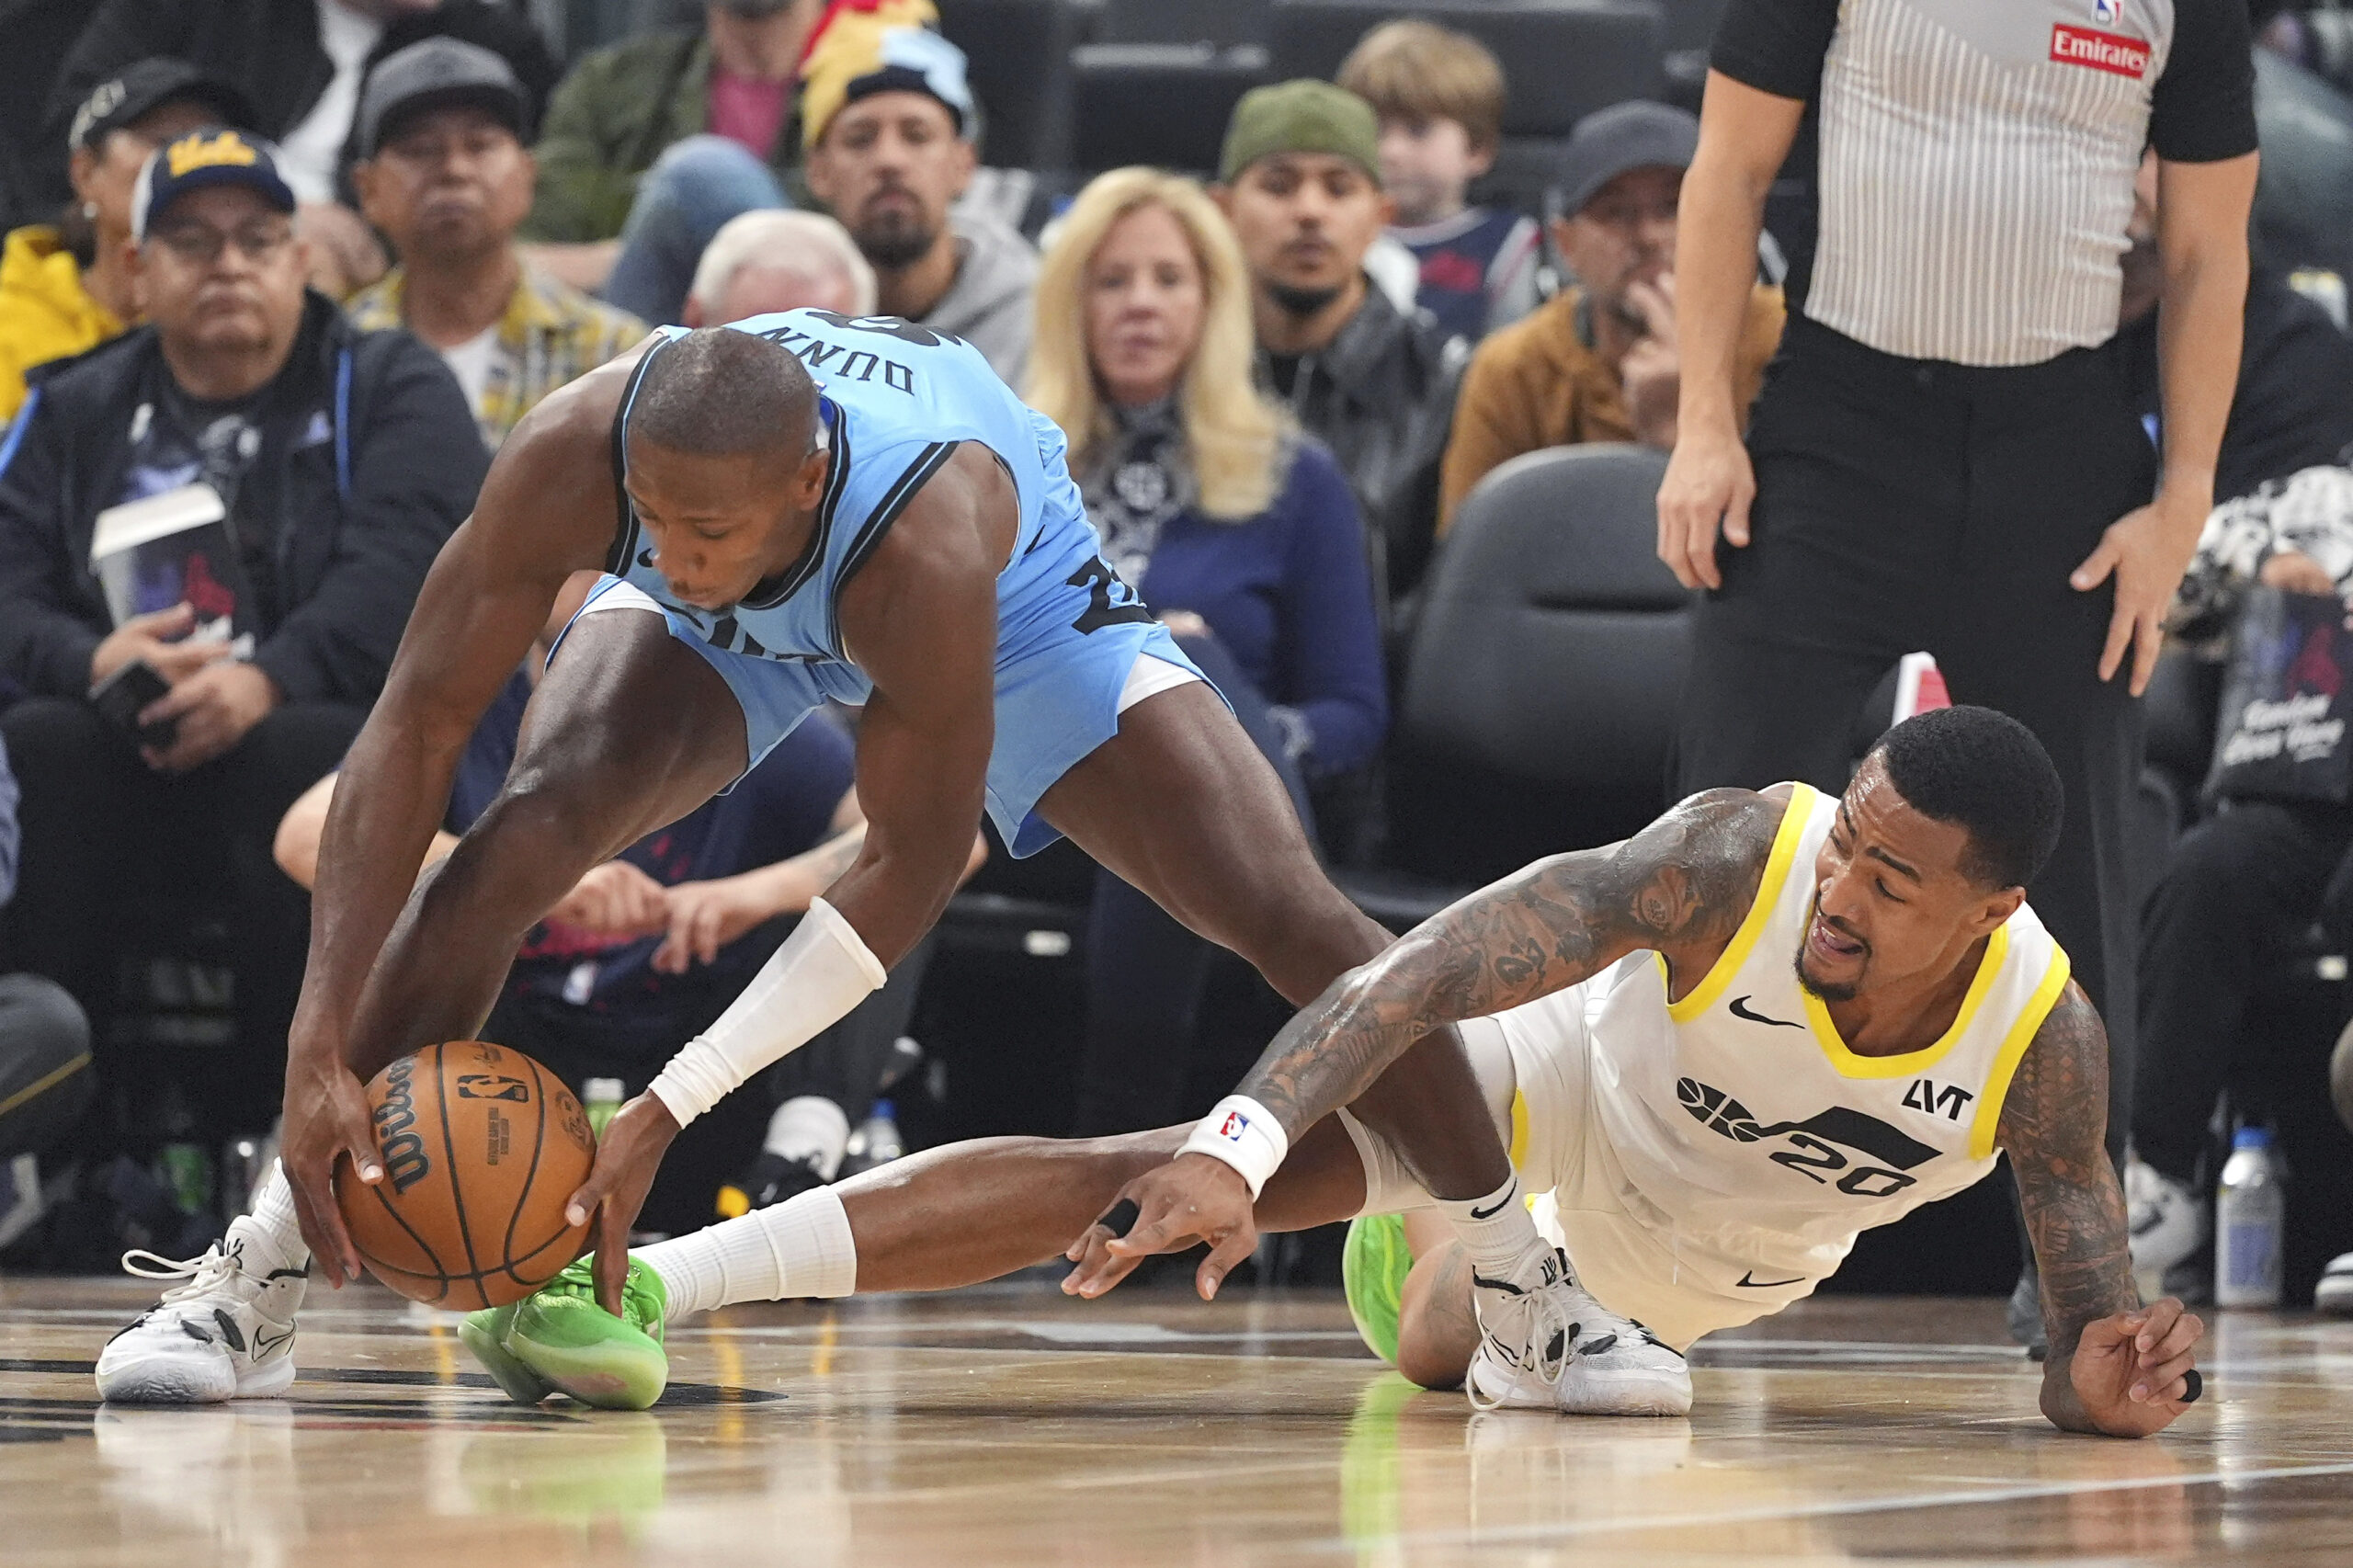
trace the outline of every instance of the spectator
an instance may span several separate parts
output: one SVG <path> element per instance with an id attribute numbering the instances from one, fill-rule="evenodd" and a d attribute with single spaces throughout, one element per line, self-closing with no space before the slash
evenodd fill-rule
<path id="1" fill-rule="evenodd" d="M 748 983 L 809 906 L 858 856 L 865 824 L 852 785 L 854 743 L 830 712 L 806 720 L 729 790 L 586 874 L 525 939 L 483 1036 L 528 1052 L 579 1090 L 589 1078 L 616 1078 L 636 1095 L 681 1042 L 701 1033 Z M 783 1128 L 781 1155 L 803 1178 L 762 1195 L 773 1200 L 835 1175 L 851 1125 L 865 1117 L 890 1049 L 907 1023 L 922 964 L 903 965 L 884 993 L 773 1071 L 792 1113 L 770 1118 L 778 1098 L 753 1094 L 695 1122 L 666 1156 L 642 1220 L 652 1229 L 686 1232 L 710 1222 L 718 1187 L 751 1165 L 767 1122 Z M 484 714 L 460 758 L 445 822 L 425 857 L 427 869 L 447 855 L 505 787 L 532 688 L 598 574 L 581 573 L 560 598 L 543 639 Z M 296 801 L 278 826 L 275 849 L 278 866 L 301 887 L 311 887 L 335 778 L 329 775 Z M 985 853 L 977 838 L 970 872 Z"/>
<path id="2" fill-rule="evenodd" d="M 2132 1085 L 2127 1190 L 2135 1268 L 2160 1273 L 2191 1256 L 2209 1238 L 2214 1171 L 2201 1169 L 2211 1116 L 2234 1062 L 2259 960 L 2319 918 L 2353 844 L 2353 804 L 2226 798 L 2176 845 L 2142 915 L 2138 955 L 2139 1059 Z M 2290 592 L 2336 595 L 2353 603 L 2353 469 L 2324 465 L 2217 507 L 2207 522 L 2176 601 L 2175 630 L 2205 642 L 2234 626 L 2247 587 L 2258 582 Z"/>
<path id="3" fill-rule="evenodd" d="M 74 114 L 69 167 L 75 200 L 57 225 L 31 225 L 10 233 L 0 254 L 0 426 L 13 418 L 25 399 L 25 374 L 32 366 L 82 352 L 120 334 L 138 313 L 129 278 L 130 213 L 137 174 L 157 144 L 211 122 L 250 127 L 253 114 L 236 90 L 180 62 L 157 59 L 138 62 L 119 76 L 99 85 Z"/>
<path id="4" fill-rule="evenodd" d="M 1560 211 L 1551 226 L 1553 244 L 1577 280 L 1528 319 L 1482 345 L 1472 359 L 1445 460 L 1440 535 L 1478 480 L 1508 459 L 1531 450 L 1590 441 L 1637 441 L 1668 450 L 1676 440 L 1680 365 L 1673 312 L 1673 267 L 1680 186 L 1698 142 L 1698 120 L 1682 109 L 1636 101 L 1586 116 L 1567 143 L 1560 171 Z M 1760 283 L 1751 290 L 1737 350 L 1734 395 L 1744 410 L 1754 400 L 1780 335 L 1784 310 L 1779 290 Z"/>
<path id="5" fill-rule="evenodd" d="M 633 346 L 647 334 L 643 323 L 567 287 L 522 260 L 512 238 L 529 203 L 533 160 L 520 141 L 528 112 L 524 88 L 506 62 L 487 49 L 451 39 L 433 37 L 388 57 L 367 80 L 358 123 L 361 156 L 353 175 L 369 221 L 391 239 L 400 264 L 346 308 L 363 332 L 404 326 L 441 354 L 472 406 L 485 444 L 492 449 L 547 394 Z"/>
<path id="6" fill-rule="evenodd" d="M 741 214 L 722 227 L 700 257 L 681 319 L 689 327 L 726 324 L 756 315 L 804 307 L 824 309 L 853 316 L 871 315 L 878 306 L 875 274 L 846 230 L 823 214 L 784 210 L 762 210 Z"/>
<path id="7" fill-rule="evenodd" d="M 1251 384 L 1251 284 L 1239 249 L 1214 206 L 1190 180 L 1134 167 L 1100 176 L 1079 195 L 1044 263 L 1029 399 L 1066 432 L 1072 469 L 1108 562 L 1161 615 L 1235 710 L 1306 812 L 1304 780 L 1362 767 L 1376 752 L 1388 721 L 1374 598 L 1359 513 L 1334 460 Z M 1114 875 L 1098 873 L 1089 933 L 1090 1007 L 1080 1116 L 1084 1131 L 1113 1131 L 1164 1125 L 1182 1116 L 1193 1025 L 1214 949 Z"/>
<path id="8" fill-rule="evenodd" d="M 381 687 L 415 593 L 437 550 L 470 509 L 488 460 L 449 371 L 407 334 L 360 335 L 302 283 L 307 258 L 290 221 L 297 203 L 266 143 L 219 129 L 178 137 L 149 160 L 131 214 L 133 276 L 151 324 L 77 358 L 40 369 L 0 467 L 0 675 L 32 694 L 0 716 L 24 791 L 24 879 L 6 927 L 17 962 L 65 984 L 106 1034 L 126 897 L 167 886 L 227 916 L 237 937 L 235 994 L 243 1050 L 203 1081 L 242 1128 L 267 1125 L 307 938 L 304 902 L 269 862 L 270 837 L 287 804 L 340 756 Z M 111 606 L 89 563 L 98 514 L 121 503 L 168 497 L 226 513 L 212 533 L 218 549 L 169 553 L 161 540 L 141 565 L 185 592 L 179 604 Z M 84 695 L 136 661 L 170 687 L 139 719 L 176 728 L 136 744 Z M 189 638 L 201 613 L 235 641 Z"/>
<path id="9" fill-rule="evenodd" d="M 1017 232 L 985 213 L 949 210 L 974 176 L 976 118 L 962 52 L 938 33 L 904 25 L 871 26 L 872 17 L 844 12 L 821 35 L 806 65 L 801 111 L 810 191 L 847 228 L 876 273 L 881 311 L 972 342 L 1006 381 L 1020 385 L 1029 350 L 1038 256 Z"/>
<path id="10" fill-rule="evenodd" d="M 88 1021 L 69 994 L 52 982 L 36 975 L 0 972 L 0 1165 L 39 1153 L 77 1117 L 92 1090 Z M 17 818 L 17 789 L 9 768 L 6 744 L 0 744 L 0 908 L 6 908 L 15 892 L 20 834 Z M 17 1173 L 0 1173 L 0 1189 Z"/>
<path id="11" fill-rule="evenodd" d="M 580 59 L 557 89 L 539 141 L 536 196 L 524 234 L 543 245 L 540 259 L 577 288 L 601 290 L 614 268 L 625 226 L 637 229 L 649 220 L 632 213 L 633 203 L 660 210 L 671 247 L 691 259 L 728 216 L 749 208 L 779 205 L 801 147 L 790 112 L 801 60 L 827 0 L 709 0 L 700 33 L 657 32 L 625 40 Z"/>
<path id="12" fill-rule="evenodd" d="M 1250 270 L 1260 369 L 1305 428 L 1332 448 L 1386 557 L 1385 586 L 1392 597 L 1413 588 L 1427 562 L 1437 508 L 1438 473 L 1458 384 L 1461 353 L 1427 313 L 1403 314 L 1369 281 L 1360 263 L 1391 212 L 1381 181 L 1376 118 L 1363 100 L 1328 83 L 1300 80 L 1252 89 L 1237 105 L 1227 130 L 1215 197 L 1230 222 Z"/>
<path id="13" fill-rule="evenodd" d="M 60 125 L 95 85 L 143 57 L 165 56 L 188 61 L 242 90 L 257 113 L 254 129 L 278 143 L 282 174 L 301 203 L 301 231 L 313 258 L 313 284 L 337 299 L 381 276 L 385 259 L 364 222 L 338 199 L 338 163 L 352 127 L 365 64 L 392 22 L 438 7 L 443 0 L 102 0 L 65 62 L 51 101 L 51 119 Z M 482 0 L 450 0 L 451 4 L 481 5 Z"/>
<path id="14" fill-rule="evenodd" d="M 2258 266 L 2251 268 L 2236 391 L 2217 459 L 2214 493 L 2219 502 L 2245 496 L 2265 483 L 2335 461 L 2353 440 L 2353 343 L 2321 305 L 2302 296 L 2279 272 Z M 2157 157 L 2144 155 L 2134 187 L 2134 210 L 2127 233 L 2131 244 L 2120 258 L 2122 279 L 2119 330 L 2108 348 L 2120 358 L 2129 403 L 2156 441 L 2161 436 L 2157 309 L 2163 280 L 2157 244 Z"/>
<path id="15" fill-rule="evenodd" d="M 1415 301 L 1447 331 L 1473 342 L 1525 315 L 1538 304 L 1539 228 L 1533 219 L 1512 210 L 1469 206 L 1468 187 L 1492 167 L 1500 147 L 1506 93 L 1504 74 L 1491 52 L 1474 38 L 1416 18 L 1382 24 L 1365 36 L 1339 68 L 1337 84 L 1368 101 L 1378 118 L 1382 181 L 1396 210 L 1388 233 L 1412 252 L 1419 266 Z"/>

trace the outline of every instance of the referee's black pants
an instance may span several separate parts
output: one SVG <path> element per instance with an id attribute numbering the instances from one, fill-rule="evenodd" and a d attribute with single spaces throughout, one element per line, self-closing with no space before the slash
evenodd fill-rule
<path id="1" fill-rule="evenodd" d="M 2067 580 L 2109 525 L 2154 494 L 2154 449 L 2099 350 L 2075 350 L 2034 367 L 1984 368 L 1898 359 L 1794 315 L 1753 415 L 1748 444 L 1758 484 L 1747 548 L 1719 550 L 1723 583 L 1697 610 L 1692 665 L 1680 716 L 1677 767 L 1680 791 L 1800 779 L 1836 792 L 1848 781 L 1859 709 L 1900 656 L 1921 648 L 1934 653 L 1955 701 L 1993 707 L 2024 722 L 2046 745 L 2065 785 L 2065 824 L 2054 857 L 2029 894 L 2111 1031 L 2109 1147 L 2120 1152 L 2129 1119 L 2134 942 L 2126 824 L 2142 748 L 2139 704 L 2129 696 L 2129 666 L 2103 684 L 2097 670 L 2113 602 L 2110 585 L 2078 594 Z"/>

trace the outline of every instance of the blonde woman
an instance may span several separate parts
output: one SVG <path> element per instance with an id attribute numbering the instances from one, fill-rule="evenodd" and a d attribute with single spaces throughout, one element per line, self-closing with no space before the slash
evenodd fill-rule
<path id="1" fill-rule="evenodd" d="M 1070 440 L 1070 464 L 1109 562 L 1154 610 L 1225 695 L 1305 810 L 1305 781 L 1362 767 L 1377 752 L 1388 718 L 1364 524 L 1338 465 L 1253 385 L 1250 297 L 1243 258 L 1220 212 L 1192 180 L 1132 167 L 1102 175 L 1080 193 L 1042 261 L 1026 400 L 1060 424 Z M 1183 1114 L 1192 1018 L 1212 950 L 1135 891 L 1108 875 L 1099 878 L 1090 936 L 1090 1026 L 1080 1131 L 1107 1131 L 1160 1125 Z"/>

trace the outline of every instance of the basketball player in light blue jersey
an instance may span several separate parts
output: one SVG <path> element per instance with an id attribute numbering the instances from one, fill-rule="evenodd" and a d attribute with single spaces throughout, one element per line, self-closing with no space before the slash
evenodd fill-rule
<path id="1" fill-rule="evenodd" d="M 282 1164 L 220 1247 L 100 1357 L 97 1380 L 108 1397 L 200 1401 L 277 1392 L 292 1379 L 291 1324 L 313 1252 L 337 1284 L 360 1271 L 329 1182 L 341 1155 L 367 1183 L 384 1179 L 361 1085 L 400 1054 L 480 1029 L 519 939 L 584 871 L 727 788 L 824 699 L 861 706 L 857 785 L 870 824 L 862 852 L 737 1001 L 611 1120 L 575 1210 L 597 1217 L 595 1294 L 608 1312 L 622 1310 L 628 1231 L 669 1141 L 722 1096 L 850 1011 L 932 926 L 951 893 L 984 807 L 1017 856 L 1066 835 L 1197 931 L 1241 954 L 1296 1006 L 1388 942 L 1322 875 L 1282 787 L 1219 696 L 1098 555 L 1054 425 L 1017 402 L 970 346 L 901 320 L 801 310 L 690 334 L 670 330 L 546 401 L 502 447 L 472 515 L 433 564 L 381 699 L 348 757 L 323 841 L 309 970 L 290 1044 Z M 1350 1108 L 1391 1141 L 1472 1249 L 1501 1353 L 1535 1357 L 1536 1296 L 1570 1289 L 1527 1214 L 1457 1034 L 1438 1030 Z M 601 565 L 609 575 L 567 630 L 534 697 L 505 791 L 433 875 L 411 891 L 466 739 L 574 572 Z M 1279 1161 L 1280 1131 L 1229 1113 L 1199 1132 Z"/>

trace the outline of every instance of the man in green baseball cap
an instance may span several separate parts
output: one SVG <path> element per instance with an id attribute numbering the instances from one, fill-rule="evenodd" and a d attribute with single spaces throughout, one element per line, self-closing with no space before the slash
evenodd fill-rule
<path id="1" fill-rule="evenodd" d="M 1387 559 L 1387 592 L 1402 595 L 1417 582 L 1429 553 L 1436 518 L 1438 474 L 1465 350 L 1424 312 L 1403 313 L 1366 276 L 1362 260 L 1389 221 L 1392 204 L 1381 186 L 1376 116 L 1362 98 L 1325 81 L 1294 80 L 1256 88 L 1239 101 L 1227 129 L 1215 197 L 1233 227 L 1251 273 L 1261 371 L 1307 429 L 1333 448 Z"/>

